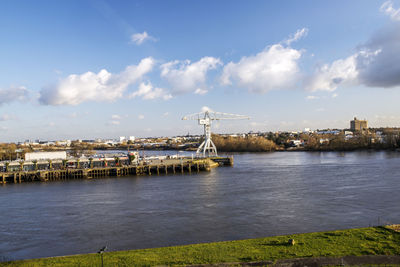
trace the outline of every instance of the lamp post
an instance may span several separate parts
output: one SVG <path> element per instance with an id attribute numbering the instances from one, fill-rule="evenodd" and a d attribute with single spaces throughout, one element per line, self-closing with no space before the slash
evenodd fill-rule
<path id="1" fill-rule="evenodd" d="M 106 251 L 107 247 L 108 246 L 105 246 L 99 250 L 98 253 L 100 254 L 101 258 L 101 266 L 103 267 L 103 253 Z"/>

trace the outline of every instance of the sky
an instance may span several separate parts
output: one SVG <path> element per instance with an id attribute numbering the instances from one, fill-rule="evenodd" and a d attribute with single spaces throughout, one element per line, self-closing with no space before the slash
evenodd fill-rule
<path id="1" fill-rule="evenodd" d="M 351 118 L 367 119 L 370 127 L 400 127 L 400 0 L 386 1 L 369 0 L 305 1 L 181 1 L 107 1 L 103 0 L 39 1 L 5 0 L 0 3 L 0 142 L 14 142 L 39 139 L 45 140 L 115 138 L 122 136 L 150 137 L 201 134 L 204 129 L 195 121 L 182 121 L 182 116 L 207 110 L 245 115 L 251 120 L 222 120 L 212 124 L 213 131 L 219 133 L 233 133 L 255 131 L 297 131 L 305 129 L 348 128 Z"/>

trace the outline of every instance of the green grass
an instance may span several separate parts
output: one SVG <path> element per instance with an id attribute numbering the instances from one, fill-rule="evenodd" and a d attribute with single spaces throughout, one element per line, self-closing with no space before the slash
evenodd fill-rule
<path id="1" fill-rule="evenodd" d="M 259 261 L 306 257 L 336 257 L 350 255 L 400 255 L 400 233 L 384 227 L 370 227 L 366 228 L 301 234 L 253 239 L 221 242 L 149 249 L 111 252 L 104 253 L 104 266 L 139 266 L 172 265 L 203 264 L 210 263 Z M 97 253 L 71 256 L 37 259 L 0 263 L 1 266 L 95 266 L 101 266 L 100 257 Z M 288 239 L 294 239 L 296 243 L 292 246 L 288 244 Z"/>

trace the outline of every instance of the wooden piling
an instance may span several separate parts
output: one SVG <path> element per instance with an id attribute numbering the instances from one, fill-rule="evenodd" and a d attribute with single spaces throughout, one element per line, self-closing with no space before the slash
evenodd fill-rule
<path id="1" fill-rule="evenodd" d="M 71 169 L 64 166 L 62 169 L 57 169 L 56 165 L 49 161 L 49 167 L 45 170 L 39 170 L 37 162 L 34 162 L 34 170 L 29 171 L 28 168 L 24 168 L 23 162 L 17 171 L 11 171 L 7 163 L 5 172 L 0 172 L 0 183 L 4 184 L 8 182 L 8 181 L 16 183 L 39 181 L 52 181 L 72 179 L 88 179 L 109 176 L 117 176 L 115 177 L 130 175 L 151 175 L 156 172 L 158 174 L 163 173 L 168 174 L 169 172 L 175 174 L 178 170 L 181 173 L 198 171 L 208 171 L 217 166 L 229 166 L 233 165 L 233 158 L 228 158 L 214 157 L 216 158 L 194 159 L 181 159 L 179 164 L 177 160 L 165 161 L 160 164 L 146 165 L 125 165 L 97 167 L 93 168 L 93 161 L 89 168 L 83 168 L 84 164 L 77 161 L 77 166 L 81 166 L 82 168 Z"/>

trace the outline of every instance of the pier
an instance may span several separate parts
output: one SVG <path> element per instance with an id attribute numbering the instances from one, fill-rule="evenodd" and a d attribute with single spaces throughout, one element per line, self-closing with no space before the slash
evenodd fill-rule
<path id="1" fill-rule="evenodd" d="M 0 167 L 4 171 L 0 171 L 0 184 L 30 182 L 39 182 L 58 181 L 80 179 L 92 179 L 104 177 L 136 176 L 145 175 L 175 174 L 190 173 L 197 173 L 201 171 L 211 171 L 211 169 L 220 166 L 233 166 L 233 157 L 212 157 L 210 158 L 185 158 L 141 161 L 136 163 L 129 163 L 120 158 L 102 160 L 94 159 L 83 160 L 79 159 L 58 161 L 34 162 L 0 163 Z"/>

